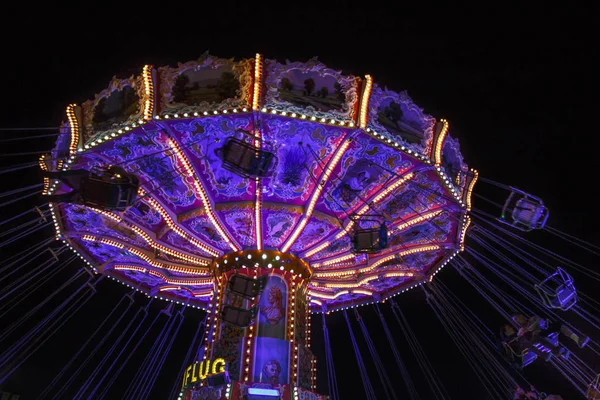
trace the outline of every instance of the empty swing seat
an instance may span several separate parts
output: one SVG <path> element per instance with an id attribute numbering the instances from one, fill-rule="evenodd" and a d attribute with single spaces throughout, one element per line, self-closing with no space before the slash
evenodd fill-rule
<path id="1" fill-rule="evenodd" d="M 572 277 L 561 268 L 557 268 L 557 271 L 540 283 L 535 285 L 535 288 L 539 295 L 543 303 L 546 307 L 560 309 L 565 311 L 569 309 L 577 303 L 577 294 Z"/>
<path id="2" fill-rule="evenodd" d="M 540 199 L 517 189 L 511 187 L 511 192 L 503 207 L 501 216 L 499 221 L 524 231 L 530 231 L 536 229 L 542 229 L 545 225 L 549 215 L 549 212 Z"/>
<path id="3" fill-rule="evenodd" d="M 240 275 L 233 275 L 229 281 L 229 290 L 234 293 L 242 296 L 248 298 L 253 298 L 259 295 L 262 291 L 266 285 L 267 275 L 262 276 L 261 278 L 255 279 L 246 276 Z"/>
<path id="4" fill-rule="evenodd" d="M 589 400 L 600 400 L 600 374 L 595 377 L 595 378 L 588 386 L 586 393 L 586 399 Z"/>
<path id="5" fill-rule="evenodd" d="M 111 167 L 97 171 L 82 179 L 80 188 L 81 196 L 81 201 L 84 205 L 101 209 L 110 210 L 124 211 L 133 204 L 136 198 L 139 187 L 139 179 L 135 176 L 118 167 Z"/>
<path id="6" fill-rule="evenodd" d="M 273 153 L 261 150 L 243 141 L 233 138 L 229 138 L 222 149 L 221 154 L 224 168 L 245 177 L 262 177 L 266 176 L 271 165 L 274 157 Z"/>
<path id="7" fill-rule="evenodd" d="M 378 228 L 362 229 L 355 229 L 352 241 L 354 252 L 359 253 L 376 253 L 388 247 L 388 233 L 386 225 L 384 224 Z"/>
<path id="8" fill-rule="evenodd" d="M 241 308 L 228 305 L 223 305 L 221 313 L 221 317 L 223 321 L 239 327 L 246 327 L 251 324 L 253 319 L 256 315 L 256 308 L 248 309 Z"/>

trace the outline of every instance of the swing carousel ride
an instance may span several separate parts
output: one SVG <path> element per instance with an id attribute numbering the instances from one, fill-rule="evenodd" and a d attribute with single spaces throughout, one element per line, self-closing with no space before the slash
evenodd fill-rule
<path id="1" fill-rule="evenodd" d="M 596 374 L 575 352 L 600 352 L 600 346 L 564 318 L 575 312 L 594 326 L 598 318 L 581 306 L 597 304 L 576 289 L 568 270 L 574 263 L 561 256 L 559 267 L 539 245 L 529 253 L 513 243 L 528 231 L 544 229 L 563 236 L 545 225 L 550 214 L 540 198 L 481 177 L 463 161 L 458 141 L 450 135 L 449 122 L 427 115 L 406 95 L 377 86 L 372 77 L 347 76 L 315 60 L 282 63 L 261 57 L 236 61 L 205 54 L 198 60 L 167 67 L 144 66 L 139 76 L 111 80 L 109 87 L 81 105 L 70 104 L 54 149 L 40 158 L 47 211 L 36 210 L 52 217 L 56 239 L 83 260 L 90 289 L 101 276 L 117 281 L 153 300 L 170 302 L 166 312 L 175 324 L 175 309 L 193 308 L 207 311 L 199 342 L 183 362 L 176 395 L 181 399 L 323 399 L 316 389 L 317 361 L 311 350 L 311 314 L 322 314 L 329 399 L 339 398 L 325 316 L 338 311 L 345 314 L 367 398 L 375 398 L 348 316 L 355 314 L 376 367 L 382 365 L 357 307 L 370 305 L 378 313 L 411 399 L 418 397 L 394 344 L 394 339 L 379 307 L 386 302 L 410 339 L 397 295 L 418 287 L 447 330 L 462 333 L 452 335 L 493 398 L 560 398 L 531 390 L 525 394 L 523 368 L 537 360 L 555 367 L 590 399 L 599 399 Z M 506 323 L 498 335 L 482 335 L 482 323 L 465 314 L 465 306 L 434 276 L 449 264 L 504 316 Z M 506 190 L 506 201 L 497 217 L 472 208 L 471 195 L 477 180 Z M 106 393 L 106 375 L 99 374 L 101 365 L 84 384 L 74 398 L 102 398 Z M 147 380 L 140 376 L 125 398 L 146 398 L 156 375 Z M 384 368 L 376 368 L 388 398 L 398 398 Z M 1 356 L 4 365 L 27 344 L 18 340 Z M 443 386 L 432 373 L 430 384 L 436 398 L 445 398 Z M 163 365 L 149 357 L 146 367 Z M 508 285 L 517 291 L 517 295 L 503 293 Z M 119 340 L 133 335 L 127 326 Z M 122 350 L 107 370 L 117 366 Z M 464 249 L 467 235 L 474 247 Z M 486 362 L 501 357 L 504 362 Z"/>

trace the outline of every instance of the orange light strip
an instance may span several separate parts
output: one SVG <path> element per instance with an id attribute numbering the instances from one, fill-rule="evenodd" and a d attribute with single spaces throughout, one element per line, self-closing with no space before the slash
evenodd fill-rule
<path id="1" fill-rule="evenodd" d="M 376 204 L 407 181 L 413 179 L 415 176 L 415 174 L 411 172 L 395 182 L 380 193 L 368 204 L 362 207 L 355 215 L 360 216 L 367 212 L 372 206 Z M 351 220 L 346 226 L 343 231 L 337 234 L 335 239 L 338 240 L 346 234 L 351 232 L 350 231 L 356 222 Z"/>
<path id="2" fill-rule="evenodd" d="M 192 182 L 196 190 L 196 194 L 199 195 L 204 207 L 204 210 L 215 228 L 221 236 L 229 245 L 233 251 L 239 251 L 240 249 L 239 245 L 233 242 L 233 240 L 224 230 L 214 213 L 206 191 L 205 191 L 203 186 L 200 182 L 198 177 L 195 173 L 190 163 L 177 144 L 172 138 L 168 140 L 169 145 L 175 153 L 176 157 L 181 161 L 184 167 L 187 177 L 192 179 Z"/>
<path id="3" fill-rule="evenodd" d="M 328 266 L 347 260 L 352 259 L 356 256 L 353 254 L 346 254 L 346 255 L 334 258 L 318 263 L 311 264 L 311 267 L 316 268 L 318 268 L 322 266 Z"/>
<path id="4" fill-rule="evenodd" d="M 355 289 L 357 290 L 352 290 L 352 293 L 361 294 L 369 296 L 372 296 L 373 294 L 373 292 L 371 291 L 360 289 Z"/>
<path id="5" fill-rule="evenodd" d="M 463 225 L 463 227 L 461 231 L 460 244 L 460 250 L 461 252 L 464 251 L 465 247 L 464 242 L 466 238 L 466 233 L 469 226 L 471 222 L 471 218 L 468 216 L 466 216 L 465 221 Z"/>
<path id="6" fill-rule="evenodd" d="M 136 225 L 127 223 L 127 225 L 135 232 L 151 247 L 178 258 L 201 266 L 207 266 L 210 262 L 205 259 L 187 255 L 187 254 L 177 251 L 158 243 L 150 237 L 150 235 Z M 113 213 L 107 211 L 91 208 L 95 211 L 119 223 L 123 220 L 121 217 Z"/>
<path id="7" fill-rule="evenodd" d="M 314 291 L 309 291 L 309 295 L 315 297 L 323 299 L 332 300 L 342 295 L 348 294 L 351 292 L 348 290 L 343 290 L 338 292 L 333 295 L 331 295 Z"/>
<path id="8" fill-rule="evenodd" d="M 261 92 L 262 66 L 262 57 L 258 52 L 255 57 L 254 80 L 254 85 L 252 105 L 252 109 L 255 111 L 259 109 L 260 96 Z"/>
<path id="9" fill-rule="evenodd" d="M 165 269 L 169 271 L 187 274 L 192 275 L 197 275 L 200 273 L 205 273 L 209 270 L 203 271 L 199 271 L 196 269 L 165 264 L 154 260 L 145 254 L 141 251 L 137 249 L 132 247 L 128 247 L 127 250 L 133 254 L 137 256 L 151 265 L 155 267 Z"/>
<path id="10" fill-rule="evenodd" d="M 43 177 L 43 184 L 42 195 L 47 195 L 50 187 L 50 179 L 47 177 Z M 45 154 L 40 157 L 38 161 L 40 166 L 40 169 L 44 171 L 48 171 L 48 169 L 44 161 L 46 155 Z"/>
<path id="11" fill-rule="evenodd" d="M 374 275 L 366 277 L 360 281 L 349 283 L 323 283 L 319 285 L 324 287 L 331 288 L 356 288 L 360 287 L 360 286 L 368 283 L 369 281 L 379 279 L 378 275 Z M 315 282 L 316 285 L 319 282 Z"/>
<path id="12" fill-rule="evenodd" d="M 331 271 L 315 272 L 314 278 L 341 277 L 358 273 L 362 273 L 371 271 L 375 268 L 383 263 L 392 259 L 396 257 L 401 257 L 410 254 L 421 252 L 435 250 L 437 250 L 441 247 L 437 245 L 426 245 L 405 250 L 398 253 L 389 255 L 382 258 L 376 261 L 371 265 L 367 267 L 358 270 L 352 269 L 348 269 Z"/>
<path id="13" fill-rule="evenodd" d="M 436 145 L 434 153 L 434 160 L 435 165 L 439 165 L 441 162 L 442 157 L 441 156 L 442 148 L 446 134 L 448 133 L 449 125 L 448 121 L 444 119 L 440 119 L 440 121 L 443 125 L 442 129 L 440 133 L 436 139 Z"/>
<path id="14" fill-rule="evenodd" d="M 322 306 L 322 302 L 316 299 L 310 299 L 310 302 L 316 304 L 320 306 Z"/>
<path id="15" fill-rule="evenodd" d="M 222 253 L 204 243 L 201 242 L 193 237 L 182 229 L 179 225 L 175 223 L 173 219 L 160 203 L 153 198 L 149 197 L 144 198 L 162 217 L 171 230 L 197 247 L 202 250 L 214 257 L 219 257 L 224 254 Z M 144 190 L 140 188 L 137 193 L 142 197 L 146 194 Z"/>
<path id="16" fill-rule="evenodd" d="M 369 74 L 365 76 L 366 82 L 365 87 L 361 101 L 360 114 L 360 119 L 359 123 L 361 129 L 365 129 L 367 125 L 368 119 L 368 107 L 370 95 L 372 87 L 372 82 L 373 84 L 372 78 Z"/>
<path id="17" fill-rule="evenodd" d="M 146 100 L 144 104 L 143 117 L 146 121 L 151 120 L 153 116 L 154 104 L 154 86 L 152 76 L 152 65 L 144 65 L 142 75 L 143 76 L 144 90 L 146 96 Z"/>
<path id="18" fill-rule="evenodd" d="M 383 275 L 383 276 L 387 278 L 390 277 L 414 277 L 415 275 L 415 273 L 410 271 L 400 271 L 396 272 L 389 272 Z"/>
<path id="19" fill-rule="evenodd" d="M 85 235 L 81 237 L 83 238 L 81 239 L 88 241 L 98 242 L 115 247 L 122 249 L 125 247 L 123 244 L 106 238 L 98 238 L 94 236 L 90 235 Z"/>
<path id="20" fill-rule="evenodd" d="M 433 218 L 442 213 L 442 210 L 433 211 L 423 214 L 419 215 L 409 220 L 398 225 L 390 230 L 390 234 L 400 231 L 416 224 Z"/>
<path id="21" fill-rule="evenodd" d="M 317 201 L 331 174 L 337 165 L 345 151 L 346 151 L 350 144 L 350 139 L 347 139 L 338 149 L 333 157 L 329 162 L 324 173 L 323 173 L 315 191 L 313 193 L 308 206 L 300 222 L 296 227 L 295 230 L 281 249 L 282 252 L 287 252 L 292 245 L 301 233 L 308 222 L 311 216 Z"/>
<path id="22" fill-rule="evenodd" d="M 256 244 L 257 250 L 263 250 L 262 235 L 262 203 L 261 199 L 262 195 L 262 183 L 259 177 L 256 181 L 256 193 L 255 210 L 256 232 Z"/>
<path id="23" fill-rule="evenodd" d="M 440 245 L 430 245 L 426 246 L 422 246 L 409 249 L 400 252 L 390 256 L 385 257 L 375 262 L 370 266 L 366 268 L 360 269 L 358 272 L 362 273 L 367 272 L 372 270 L 383 263 L 390 260 L 391 258 L 398 257 L 402 257 L 408 255 L 427 251 L 431 251 L 440 249 Z"/>
<path id="24" fill-rule="evenodd" d="M 69 123 L 70 133 L 70 147 L 69 145 L 70 154 L 74 154 L 77 150 L 79 142 L 79 127 L 75 113 L 74 109 L 76 106 L 76 104 L 69 104 L 67 107 L 66 112 Z"/>
<path id="25" fill-rule="evenodd" d="M 478 171 L 473 169 L 471 169 L 474 175 L 469 184 L 467 192 L 466 201 L 467 207 L 467 211 L 470 211 L 472 206 L 471 199 L 472 193 L 474 186 L 477 181 L 478 177 Z"/>

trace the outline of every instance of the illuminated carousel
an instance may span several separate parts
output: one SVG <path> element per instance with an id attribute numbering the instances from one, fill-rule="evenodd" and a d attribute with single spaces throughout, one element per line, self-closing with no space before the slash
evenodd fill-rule
<path id="1" fill-rule="evenodd" d="M 310 314 L 331 312 L 386 300 L 430 280 L 461 250 L 469 222 L 470 194 L 478 174 L 464 164 L 457 141 L 450 137 L 448 121 L 427 116 L 404 92 L 397 93 L 378 86 L 371 77 L 347 76 L 316 61 L 282 63 L 257 57 L 239 61 L 204 55 L 198 60 L 172 67 L 144 66 L 139 76 L 112 80 L 109 87 L 90 100 L 67 108 L 68 120 L 53 152 L 40 160 L 57 237 L 79 253 L 95 273 L 105 275 L 152 297 L 208 311 L 206 336 L 196 359 L 183 374 L 181 398 L 323 398 L 316 393 L 317 362 L 310 349 Z"/>

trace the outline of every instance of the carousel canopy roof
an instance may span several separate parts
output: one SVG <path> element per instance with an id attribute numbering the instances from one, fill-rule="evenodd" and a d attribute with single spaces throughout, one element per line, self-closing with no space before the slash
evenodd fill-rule
<path id="1" fill-rule="evenodd" d="M 313 311 L 328 310 L 383 300 L 432 277 L 461 247 L 468 220 L 469 196 L 474 180 L 462 158 L 457 141 L 448 136 L 448 123 L 425 114 L 407 95 L 381 88 L 369 77 L 346 76 L 314 60 L 304 63 L 280 63 L 260 57 L 239 61 L 220 59 L 206 54 L 198 60 L 172 67 L 145 66 L 138 77 L 113 80 L 108 88 L 80 106 L 68 106 L 68 124 L 53 153 L 54 169 L 91 169 L 96 166 L 117 165 L 138 177 L 141 183 L 137 202 L 124 212 L 105 211 L 74 204 L 54 204 L 52 208 L 56 221 L 57 235 L 76 249 L 98 273 L 103 273 L 150 294 L 205 307 L 213 291 L 212 260 L 230 252 L 254 249 L 290 253 L 307 262 L 312 270 L 309 289 Z M 223 147 L 233 138 L 274 155 L 265 177 L 246 177 L 223 166 Z M 358 230 L 376 229 L 384 224 L 388 231 L 388 247 L 371 254 L 356 253 L 351 239 Z M 48 191 L 59 193 L 68 190 L 63 184 L 49 182 Z"/>

